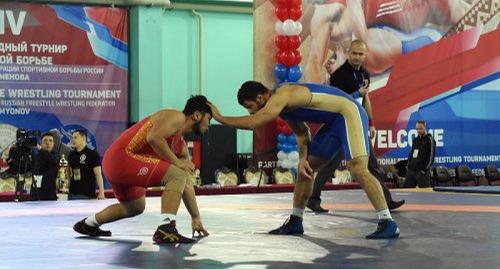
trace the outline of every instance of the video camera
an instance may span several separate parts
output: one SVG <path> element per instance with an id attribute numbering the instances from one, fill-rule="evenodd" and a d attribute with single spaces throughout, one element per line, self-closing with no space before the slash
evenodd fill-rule
<path id="1" fill-rule="evenodd" d="M 21 148 L 27 149 L 31 149 L 36 147 L 38 142 L 38 138 L 41 136 L 41 132 L 38 130 L 34 130 L 18 129 L 16 132 L 16 147 Z"/>

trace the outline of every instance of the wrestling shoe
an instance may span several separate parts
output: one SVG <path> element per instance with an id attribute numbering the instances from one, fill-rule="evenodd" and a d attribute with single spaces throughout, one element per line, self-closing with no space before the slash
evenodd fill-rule
<path id="1" fill-rule="evenodd" d="M 292 215 L 290 215 L 290 216 L 285 222 L 282 226 L 269 232 L 269 234 L 282 235 L 302 235 L 304 232 L 302 221 L 302 218 Z"/>
<path id="2" fill-rule="evenodd" d="M 390 210 L 394 210 L 402 206 L 405 202 L 405 200 L 400 200 L 402 201 L 390 201 L 388 204 L 388 209 Z"/>
<path id="3" fill-rule="evenodd" d="M 197 241 L 196 240 L 185 237 L 178 233 L 177 229 L 176 228 L 176 222 L 174 221 L 170 221 L 170 223 L 161 225 L 159 226 L 153 236 L 153 241 L 158 244 L 162 244 L 166 243 L 170 244 L 183 243 L 194 243 Z"/>
<path id="4" fill-rule="evenodd" d="M 378 224 L 377 229 L 374 233 L 371 234 L 366 236 L 366 239 L 388 239 L 395 238 L 399 237 L 400 232 L 398 227 L 395 221 L 391 219 L 382 219 L 384 220 L 379 220 Z"/>
<path id="5" fill-rule="evenodd" d="M 321 205 L 319 204 L 308 203 L 307 205 L 307 209 L 308 208 L 314 212 L 319 213 L 324 213 L 329 212 L 329 210 L 321 207 Z"/>
<path id="6" fill-rule="evenodd" d="M 112 235 L 111 231 L 108 231 L 102 230 L 98 227 L 94 227 L 90 226 L 85 223 L 86 218 L 78 222 L 73 226 L 73 230 L 80 234 L 87 235 L 93 237 L 104 236 L 108 237 Z"/>

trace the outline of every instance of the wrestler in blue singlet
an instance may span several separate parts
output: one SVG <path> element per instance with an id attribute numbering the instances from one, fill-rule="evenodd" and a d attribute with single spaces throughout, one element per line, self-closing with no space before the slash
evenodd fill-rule
<path id="1" fill-rule="evenodd" d="M 313 138 L 309 148 L 309 154 L 318 157 L 325 159 L 330 159 L 337 151 L 341 146 L 344 152 L 346 160 L 350 160 L 357 157 L 364 156 L 368 156 L 369 151 L 368 124 L 368 118 L 365 110 L 358 102 L 349 95 L 337 88 L 324 85 L 307 83 L 287 83 L 307 87 L 312 94 L 310 105 L 308 107 L 293 109 L 285 109 L 280 115 L 284 120 L 292 122 L 305 122 L 320 123 L 324 124 Z"/>

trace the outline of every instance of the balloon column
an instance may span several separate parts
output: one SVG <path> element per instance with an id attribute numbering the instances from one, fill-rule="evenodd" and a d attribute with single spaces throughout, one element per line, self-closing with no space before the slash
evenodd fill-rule
<path id="1" fill-rule="evenodd" d="M 275 43 L 279 50 L 276 55 L 276 64 L 274 68 L 274 73 L 279 83 L 286 82 L 295 82 L 299 81 L 302 75 L 302 70 L 299 64 L 302 59 L 302 55 L 298 49 L 301 44 L 301 39 L 299 35 L 302 30 L 302 24 L 298 21 L 302 15 L 301 0 L 277 0 L 276 3 L 275 13 L 278 19 L 275 25 L 275 29 L 277 33 L 275 39 Z"/>
<path id="2" fill-rule="evenodd" d="M 302 11 L 301 0 L 276 0 L 275 14 L 278 20 L 275 25 L 275 29 L 277 33 L 275 39 L 275 43 L 278 48 L 276 56 L 276 64 L 274 68 L 274 74 L 277 79 L 277 83 L 290 82 L 295 82 L 299 81 L 302 75 L 302 70 L 299 64 L 301 62 L 302 56 L 298 49 L 301 44 L 301 39 L 299 35 L 302 30 L 302 26 L 299 20 L 302 15 Z M 295 136 L 284 120 L 278 118 L 276 122 L 278 137 L 277 136 L 278 144 L 278 159 L 277 166 L 292 170 L 296 172 L 299 160 L 298 148 Z"/>
<path id="3" fill-rule="evenodd" d="M 288 126 L 285 121 L 278 117 L 276 121 L 278 136 L 277 135 L 278 145 L 277 144 L 278 151 L 277 158 L 278 156 L 277 166 L 288 169 L 292 169 L 292 171 L 296 171 L 298 165 L 299 159 L 298 147 L 295 136 L 292 131 Z"/>

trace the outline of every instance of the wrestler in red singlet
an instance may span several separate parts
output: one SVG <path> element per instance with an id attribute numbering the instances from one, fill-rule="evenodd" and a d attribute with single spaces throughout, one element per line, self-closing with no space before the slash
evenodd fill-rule
<path id="1" fill-rule="evenodd" d="M 161 160 L 151 147 L 146 140 L 147 133 L 152 128 L 152 122 L 148 116 L 128 129 L 117 138 L 106 152 L 103 159 L 103 171 L 107 179 L 110 183 L 117 198 L 120 202 L 127 201 L 131 201 L 142 197 L 145 193 L 145 188 L 149 186 L 158 186 L 162 178 L 166 173 L 170 165 L 169 161 Z M 173 153 L 178 157 L 181 153 L 185 142 L 182 136 L 179 134 L 165 138 L 168 144 Z"/>

